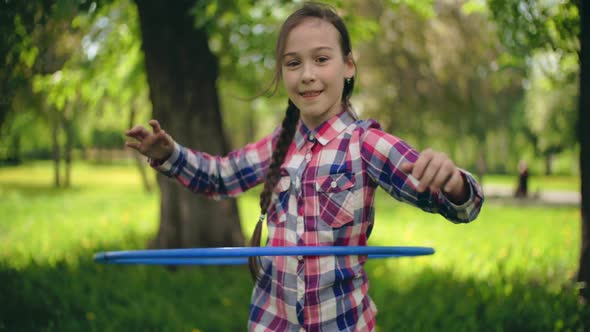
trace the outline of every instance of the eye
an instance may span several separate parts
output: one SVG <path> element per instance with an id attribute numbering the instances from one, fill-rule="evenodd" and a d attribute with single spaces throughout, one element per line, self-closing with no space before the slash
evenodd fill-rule
<path id="1" fill-rule="evenodd" d="M 300 63 L 299 61 L 295 60 L 289 60 L 291 61 L 286 61 L 284 65 L 284 66 L 293 68 L 294 67 L 298 66 Z"/>
<path id="2" fill-rule="evenodd" d="M 324 63 L 328 61 L 329 59 L 329 57 L 325 56 L 320 56 L 316 58 L 316 62 L 320 63 Z"/>

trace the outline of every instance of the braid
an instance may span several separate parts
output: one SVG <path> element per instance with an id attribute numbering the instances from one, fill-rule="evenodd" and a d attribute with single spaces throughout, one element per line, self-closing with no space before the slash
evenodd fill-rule
<path id="1" fill-rule="evenodd" d="M 260 203 L 261 215 L 251 238 L 250 246 L 255 247 L 260 247 L 262 226 L 262 222 L 270 204 L 273 190 L 280 178 L 280 168 L 283 163 L 295 133 L 297 123 L 299 119 L 299 109 L 289 100 L 288 106 L 282 124 L 282 129 L 278 141 L 271 158 L 271 162 L 268 173 L 265 180 L 263 190 L 260 195 Z M 259 280 L 260 261 L 258 257 L 253 256 L 249 258 L 249 266 L 251 274 L 254 280 Z"/>

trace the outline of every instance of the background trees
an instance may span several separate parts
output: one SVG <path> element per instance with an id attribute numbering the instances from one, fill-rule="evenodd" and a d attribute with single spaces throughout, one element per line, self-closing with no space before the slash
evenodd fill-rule
<path id="1" fill-rule="evenodd" d="M 229 149 L 223 130 L 217 90 L 218 66 L 217 57 L 210 51 L 208 32 L 203 28 L 194 28 L 194 19 L 190 14 L 194 1 L 181 1 L 170 3 L 137 0 L 142 36 L 142 47 L 145 57 L 146 71 L 150 89 L 150 97 L 153 107 L 153 117 L 159 120 L 161 124 L 180 144 L 213 154 L 220 155 L 227 153 Z M 162 194 L 160 208 L 161 218 L 160 229 L 154 245 L 158 248 L 191 247 L 200 246 L 236 246 L 245 245 L 239 222 L 235 200 L 226 200 L 213 203 L 205 198 L 194 194 L 176 184 L 174 180 L 158 175 L 158 182 Z"/>
<path id="2" fill-rule="evenodd" d="M 166 5 L 143 1 L 120 0 L 93 2 L 68 0 L 55 3 L 42 1 L 2 2 L 0 32 L 3 41 L 0 51 L 5 70 L 0 71 L 0 160 L 13 163 L 30 157 L 54 159 L 55 186 L 72 184 L 67 168 L 77 158 L 91 158 L 98 152 L 122 146 L 122 132 L 133 123 L 143 123 L 150 117 L 158 118 L 180 143 L 218 155 L 257 139 L 278 125 L 285 106 L 285 97 L 280 88 L 274 97 L 251 99 L 266 88 L 272 77 L 274 43 L 279 23 L 298 3 L 275 1 L 184 1 Z M 359 68 L 359 92 L 352 98 L 363 117 L 377 117 L 388 131 L 403 137 L 420 149 L 430 145 L 449 152 L 459 164 L 483 177 L 486 171 L 514 174 L 518 160 L 526 157 L 534 170 L 577 173 L 578 166 L 550 166 L 556 155 L 567 162 L 567 156 L 581 148 L 574 133 L 576 121 L 583 126 L 582 107 L 577 108 L 580 63 L 578 3 L 567 1 L 556 4 L 552 2 L 490 0 L 485 6 L 481 2 L 415 1 L 393 2 L 360 0 L 335 3 L 350 26 Z M 162 193 L 161 212 L 162 228 L 155 243 L 156 247 L 242 245 L 243 239 L 234 202 L 226 201 L 213 205 L 165 179 L 157 178 Z M 146 189 L 150 189 L 151 171 L 142 175 Z M 138 169 L 144 172 L 145 162 L 138 159 Z"/>
<path id="3" fill-rule="evenodd" d="M 581 195 L 582 199 L 580 264 L 577 279 L 582 282 L 581 293 L 587 300 L 590 296 L 588 285 L 590 281 L 590 219 L 588 211 L 590 207 L 590 176 L 588 134 L 590 123 L 588 116 L 589 102 L 587 93 L 590 82 L 588 78 L 587 67 L 590 56 L 588 52 L 589 43 L 588 30 L 590 8 L 581 1 L 565 1 L 555 6 L 547 2 L 500 0 L 489 0 L 489 4 L 495 20 L 501 28 L 503 41 L 515 55 L 529 61 L 533 83 L 530 90 L 527 111 L 529 118 L 526 127 L 536 149 L 547 158 L 574 143 L 576 137 L 580 147 Z M 577 121 L 577 126 L 572 125 Z M 551 169 L 548 165 L 547 172 Z"/>

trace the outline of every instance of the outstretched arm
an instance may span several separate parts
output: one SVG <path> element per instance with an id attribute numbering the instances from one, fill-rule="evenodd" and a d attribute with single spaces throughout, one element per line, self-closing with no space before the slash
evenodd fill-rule
<path id="1" fill-rule="evenodd" d="M 447 157 L 443 154 L 430 149 L 419 153 L 402 140 L 381 130 L 377 123 L 373 123 L 365 132 L 362 139 L 361 155 L 367 166 L 368 173 L 374 182 L 395 198 L 420 208 L 425 211 L 440 214 L 450 221 L 463 223 L 474 220 L 479 213 L 483 202 L 483 193 L 480 186 L 468 172 L 459 168 Z"/>
<path id="2" fill-rule="evenodd" d="M 137 126 L 126 132 L 127 136 L 136 140 L 125 145 L 138 151 L 150 159 L 150 165 L 164 175 L 174 178 L 180 183 L 195 193 L 199 193 L 211 198 L 219 198 L 236 196 L 263 181 L 269 165 L 273 149 L 280 132 L 278 129 L 257 142 L 249 144 L 242 148 L 231 152 L 225 156 L 217 156 L 184 147 L 175 142 L 160 126 L 156 119 L 148 122 L 152 128 L 152 132 L 141 126 Z"/>

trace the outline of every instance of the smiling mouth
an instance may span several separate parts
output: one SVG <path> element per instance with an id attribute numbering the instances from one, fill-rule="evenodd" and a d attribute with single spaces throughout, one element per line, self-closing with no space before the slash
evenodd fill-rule
<path id="1" fill-rule="evenodd" d="M 316 97 L 320 95 L 323 91 L 319 90 L 320 91 L 308 91 L 300 93 L 301 96 L 307 99 L 315 98 Z"/>

